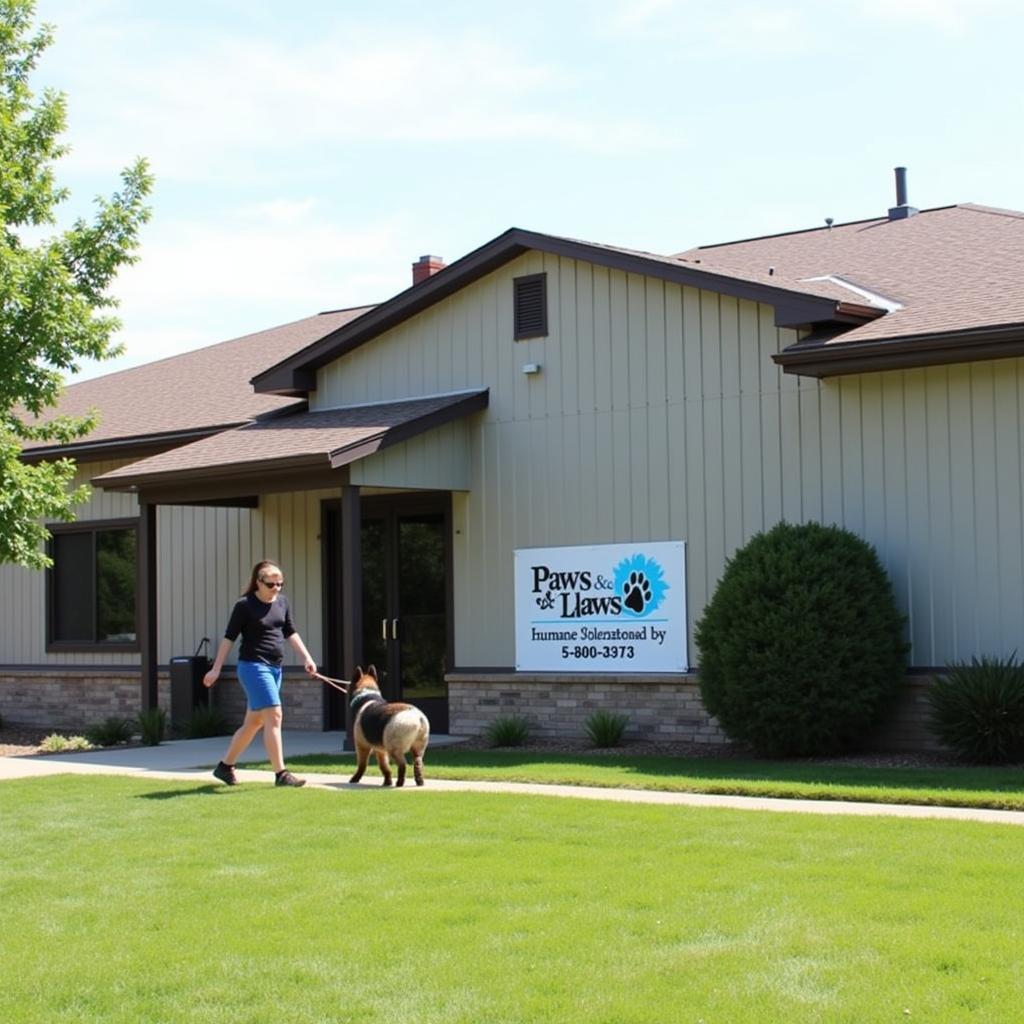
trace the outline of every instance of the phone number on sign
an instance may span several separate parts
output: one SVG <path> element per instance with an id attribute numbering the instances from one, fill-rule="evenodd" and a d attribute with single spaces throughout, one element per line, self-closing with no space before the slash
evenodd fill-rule
<path id="1" fill-rule="evenodd" d="M 632 659 L 636 656 L 633 645 L 609 646 L 585 645 L 571 646 L 563 645 L 561 649 L 561 655 L 563 659 Z"/>

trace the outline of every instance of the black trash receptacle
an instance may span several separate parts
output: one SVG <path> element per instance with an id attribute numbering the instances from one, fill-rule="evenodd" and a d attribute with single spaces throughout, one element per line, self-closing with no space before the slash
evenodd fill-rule
<path id="1" fill-rule="evenodd" d="M 211 666 L 207 656 L 189 656 L 171 657 L 169 665 L 171 696 L 171 722 L 172 728 L 185 726 L 190 722 L 194 709 L 198 706 L 206 707 L 212 705 L 212 690 L 204 686 L 202 681 L 204 676 Z"/>

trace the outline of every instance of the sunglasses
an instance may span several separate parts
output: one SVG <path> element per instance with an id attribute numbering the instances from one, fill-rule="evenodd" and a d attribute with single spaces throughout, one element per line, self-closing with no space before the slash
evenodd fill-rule
<path id="1" fill-rule="evenodd" d="M 285 582 L 270 581 L 260 578 L 259 582 L 265 586 L 272 588 L 283 588 Z"/>

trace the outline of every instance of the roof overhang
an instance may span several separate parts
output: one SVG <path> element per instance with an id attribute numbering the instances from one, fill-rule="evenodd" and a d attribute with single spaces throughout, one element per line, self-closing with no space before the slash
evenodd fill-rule
<path id="1" fill-rule="evenodd" d="M 193 430 L 96 441 L 85 441 L 56 445 L 41 445 L 22 450 L 21 461 L 31 464 L 49 460 L 71 458 L 80 461 L 139 459 L 185 445 L 242 425 L 246 420 Z"/>
<path id="2" fill-rule="evenodd" d="M 23 449 L 20 457 L 23 462 L 31 463 L 68 458 L 81 462 L 98 461 L 136 460 L 174 449 L 251 423 L 294 414 L 307 409 L 306 401 L 297 401 L 252 417 L 215 424 L 206 424 L 190 429 L 94 439 L 87 437 L 79 441 L 55 445 L 36 445 Z"/>
<path id="3" fill-rule="evenodd" d="M 489 391 L 485 388 L 303 413 L 257 421 L 123 467 L 94 478 L 91 482 L 102 489 L 137 493 L 140 501 L 156 504 L 251 503 L 257 494 L 338 487 L 348 482 L 348 466 L 361 459 L 487 407 Z"/>
<path id="4" fill-rule="evenodd" d="M 786 373 L 819 378 L 1024 356 L 1024 324 L 1010 324 L 952 332 L 861 341 L 847 340 L 835 334 L 814 334 L 774 355 L 773 359 Z"/>
<path id="5" fill-rule="evenodd" d="M 285 395 L 301 395 L 315 389 L 317 370 L 527 252 L 536 251 L 582 260 L 611 269 L 640 274 L 772 305 L 775 309 L 775 323 L 779 327 L 807 328 L 824 323 L 855 325 L 882 315 L 884 310 L 718 273 L 672 258 L 624 250 L 512 228 L 483 246 L 295 354 L 252 378 L 255 391 Z"/>

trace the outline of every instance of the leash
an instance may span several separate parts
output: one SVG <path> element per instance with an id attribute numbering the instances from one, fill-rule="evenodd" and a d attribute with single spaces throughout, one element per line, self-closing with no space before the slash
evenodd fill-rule
<path id="1" fill-rule="evenodd" d="M 345 681 L 331 678 L 317 672 L 312 673 L 313 677 L 341 692 L 347 694 L 348 690 L 348 683 Z"/>

